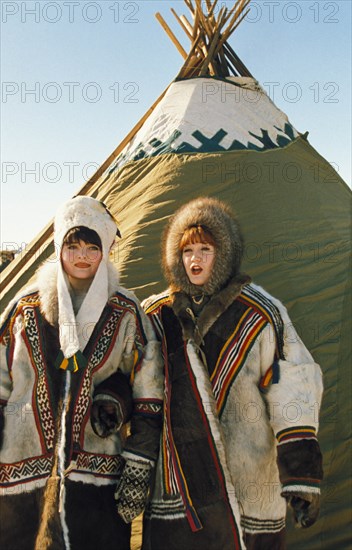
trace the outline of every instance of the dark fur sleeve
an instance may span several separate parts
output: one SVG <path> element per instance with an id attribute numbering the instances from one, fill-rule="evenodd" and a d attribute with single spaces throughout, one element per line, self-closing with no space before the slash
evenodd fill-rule
<path id="1" fill-rule="evenodd" d="M 321 480 L 323 479 L 322 456 L 317 439 L 302 439 L 302 440 L 286 443 L 278 446 L 278 454 L 277 459 L 280 478 L 284 490 L 292 491 L 294 487 L 302 486 L 303 491 L 305 487 L 309 493 L 309 488 L 315 487 L 318 488 Z"/>

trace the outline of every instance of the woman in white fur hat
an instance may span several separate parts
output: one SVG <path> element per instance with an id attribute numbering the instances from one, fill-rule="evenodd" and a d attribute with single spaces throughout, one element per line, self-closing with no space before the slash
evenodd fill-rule
<path id="1" fill-rule="evenodd" d="M 130 521 L 144 509 L 153 465 L 157 457 L 161 420 L 163 378 L 159 356 L 159 345 L 155 340 L 153 329 L 134 295 L 119 285 L 118 273 L 108 257 L 118 231 L 115 220 L 101 202 L 89 197 L 79 196 L 64 204 L 56 214 L 54 238 L 59 260 L 46 262 L 38 271 L 34 284 L 15 298 L 3 315 L 1 325 L 1 373 L 0 394 L 2 417 L 1 436 L 1 508 L 0 547 L 9 550 L 80 549 L 128 550 L 130 546 Z M 126 438 L 126 423 L 131 420 L 130 435 Z"/>
<path id="2" fill-rule="evenodd" d="M 145 514 L 143 550 L 205 550 L 237 550 L 241 549 L 282 550 L 285 546 L 285 519 L 287 502 L 291 503 L 298 526 L 309 527 L 317 519 L 319 508 L 319 486 L 322 476 L 321 455 L 316 437 L 322 389 L 321 371 L 296 333 L 283 305 L 261 288 L 251 283 L 249 277 L 240 272 L 243 244 L 239 224 L 226 204 L 212 198 L 198 198 L 181 207 L 170 220 L 163 237 L 163 267 L 169 286 L 167 291 L 146 301 L 144 307 L 161 339 L 165 365 L 165 409 L 161 451 L 156 470 L 156 479 L 152 497 Z"/>

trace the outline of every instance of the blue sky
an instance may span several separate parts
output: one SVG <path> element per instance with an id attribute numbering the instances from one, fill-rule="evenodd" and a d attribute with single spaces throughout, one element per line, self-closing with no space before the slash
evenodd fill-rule
<path id="1" fill-rule="evenodd" d="M 1 73 L 2 85 L 1 108 L 1 238 L 2 248 L 20 247 L 34 238 L 54 215 L 57 205 L 72 196 L 110 154 L 176 75 L 182 63 L 182 58 L 154 17 L 157 11 L 161 12 L 188 52 L 189 42 L 170 11 L 171 6 L 180 14 L 189 15 L 184 1 L 149 0 L 133 1 L 42 1 L 1 1 Z M 309 141 L 331 163 L 351 186 L 351 0 L 337 1 L 276 1 L 252 0 L 252 8 L 247 20 L 243 21 L 231 38 L 229 42 L 280 109 L 285 112 L 294 126 L 301 132 L 309 131 Z M 219 1 L 218 5 L 232 6 L 232 2 Z"/>

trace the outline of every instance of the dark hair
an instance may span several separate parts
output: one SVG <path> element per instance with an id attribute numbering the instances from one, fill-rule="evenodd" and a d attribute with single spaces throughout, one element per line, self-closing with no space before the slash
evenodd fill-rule
<path id="1" fill-rule="evenodd" d="M 86 243 L 93 244 L 97 246 L 102 250 L 102 245 L 101 240 L 97 232 L 84 226 L 79 226 L 71 229 L 66 234 L 64 239 L 63 244 L 69 244 L 78 243 L 80 240 Z"/>

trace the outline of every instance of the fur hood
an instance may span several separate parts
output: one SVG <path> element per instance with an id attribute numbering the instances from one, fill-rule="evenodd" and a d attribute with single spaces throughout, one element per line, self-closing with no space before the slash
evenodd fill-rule
<path id="1" fill-rule="evenodd" d="M 20 298 L 34 292 L 39 292 L 40 300 L 40 305 L 41 311 L 48 322 L 54 326 L 58 326 L 58 301 L 57 288 L 58 262 L 48 261 L 40 266 L 37 271 L 33 283 L 22 289 L 13 299 L 6 308 L 1 318 L 1 324 L 4 322 L 11 311 Z M 108 270 L 108 294 L 109 298 L 117 291 L 122 292 L 135 300 L 136 299 L 133 293 L 126 290 L 119 286 L 119 274 L 115 266 L 110 261 L 107 262 Z"/>
<path id="2" fill-rule="evenodd" d="M 202 292 L 208 295 L 212 295 L 226 285 L 228 281 L 237 275 L 239 271 L 243 253 L 243 239 L 239 225 L 229 207 L 224 203 L 214 198 L 200 197 L 188 203 L 182 207 L 174 214 L 164 232 L 162 257 L 164 272 L 172 291 L 182 291 L 189 295 L 194 295 Z M 191 284 L 184 269 L 180 247 L 180 242 L 185 230 L 196 225 L 200 225 L 208 229 L 213 236 L 216 244 L 216 257 L 210 280 L 204 285 L 200 286 Z"/>

